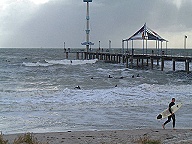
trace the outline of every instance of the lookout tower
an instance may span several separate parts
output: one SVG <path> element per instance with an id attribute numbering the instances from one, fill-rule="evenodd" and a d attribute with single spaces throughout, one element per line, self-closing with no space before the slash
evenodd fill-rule
<path id="1" fill-rule="evenodd" d="M 86 30 L 86 42 L 81 43 L 82 45 L 86 45 L 86 51 L 88 52 L 89 51 L 89 47 L 90 45 L 94 45 L 94 43 L 90 42 L 89 35 L 90 31 L 89 26 L 89 19 L 90 21 L 89 14 L 89 2 L 92 2 L 92 0 L 84 0 L 82 1 L 87 3 L 87 12 L 86 16 L 87 24 L 85 32 Z"/>

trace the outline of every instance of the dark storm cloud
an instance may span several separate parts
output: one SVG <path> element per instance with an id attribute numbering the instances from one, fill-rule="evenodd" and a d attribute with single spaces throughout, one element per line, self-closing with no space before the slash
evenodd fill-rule
<path id="1" fill-rule="evenodd" d="M 166 26 L 174 23 L 176 18 L 172 16 L 175 15 L 176 11 L 176 6 L 160 1 L 154 1 L 152 2 L 148 0 L 142 0 L 144 1 L 139 0 L 129 1 L 114 1 L 116 0 L 109 1 L 105 1 L 105 2 L 101 0 L 102 1 L 97 1 L 102 5 L 98 8 L 93 7 L 94 10 L 91 10 L 95 13 L 94 17 L 95 19 L 91 21 L 94 23 L 94 27 L 97 31 L 98 32 L 94 35 L 97 35 L 97 39 L 102 39 L 106 41 L 108 40 L 106 39 L 111 39 L 116 42 L 117 44 L 119 40 L 119 46 L 121 42 L 121 39 L 126 38 L 130 36 L 136 31 L 146 22 L 148 26 L 152 28 L 159 29 L 166 27 Z"/>
<path id="2" fill-rule="evenodd" d="M 60 2 L 51 2 L 44 5 L 34 14 L 32 18 L 16 31 L 14 32 L 17 34 L 17 38 L 13 39 L 13 43 L 17 43 L 18 45 L 22 45 L 25 47 L 60 47 L 62 46 L 64 41 L 66 41 L 66 45 L 68 40 L 69 41 L 71 46 L 74 46 L 80 44 L 82 37 L 83 36 L 79 34 L 83 31 L 83 24 L 85 23 L 80 23 L 81 19 L 83 19 L 82 15 L 84 14 L 83 12 L 83 8 L 78 5 L 66 5 Z"/>
<path id="3" fill-rule="evenodd" d="M 192 6 L 192 2 L 190 1 L 184 1 L 182 4 L 181 8 L 179 9 L 178 16 L 177 15 L 178 20 L 177 22 L 182 24 L 183 25 L 188 29 L 186 30 L 191 30 L 192 26 L 192 21 L 191 16 L 192 18 L 192 12 L 191 10 Z"/>
<path id="4" fill-rule="evenodd" d="M 192 2 L 187 0 L 183 2 L 179 8 L 174 4 L 165 0 L 117 0 L 94 0 L 90 5 L 90 33 L 91 41 L 96 43 L 94 47 L 98 47 L 98 42 L 100 39 L 102 47 L 108 47 L 108 41 L 112 39 L 112 47 L 121 47 L 121 40 L 130 36 L 142 26 L 146 22 L 149 27 L 157 31 L 161 36 L 161 33 L 172 32 L 177 33 L 192 30 L 191 10 Z M 28 14 L 28 19 L 24 19 L 25 15 L 21 18 L 17 17 L 14 19 L 22 19 L 21 23 L 17 25 L 17 27 L 12 26 L 10 36 L 9 33 L 9 29 L 5 40 L 2 42 L 2 46 L 13 47 L 62 47 L 65 40 L 67 47 L 82 47 L 80 43 L 85 41 L 86 18 L 85 20 L 86 12 L 86 4 L 81 1 L 74 0 L 68 1 L 61 1 L 57 0 L 55 1 L 51 1 L 43 5 L 39 6 L 38 10 L 31 14 Z"/>
<path id="5" fill-rule="evenodd" d="M 98 35 L 98 37 L 103 37 L 100 39 L 108 39 L 112 38 L 115 43 L 119 43 L 120 47 L 120 40 L 128 37 L 132 35 L 136 31 L 146 22 L 148 26 L 159 33 L 160 35 L 166 33 L 172 33 L 179 35 L 179 32 L 183 32 L 188 31 L 192 29 L 192 24 L 191 26 L 192 21 L 190 18 L 192 13 L 190 13 L 191 9 L 192 3 L 191 1 L 187 1 L 183 2 L 179 9 L 175 4 L 161 0 L 155 0 L 151 1 L 147 0 L 138 0 L 126 1 L 122 0 L 118 1 L 113 0 L 107 1 L 101 0 L 97 0 L 101 7 L 94 12 L 98 14 L 95 16 L 97 21 L 95 27 L 98 31 L 100 26 L 100 32 L 106 33 Z M 162 37 L 166 37 L 166 35 L 162 35 Z M 169 40 L 172 37 L 168 37 Z"/>

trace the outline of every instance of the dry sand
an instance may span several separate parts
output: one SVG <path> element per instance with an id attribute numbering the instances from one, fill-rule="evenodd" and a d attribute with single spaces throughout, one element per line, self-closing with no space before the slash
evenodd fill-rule
<path id="1" fill-rule="evenodd" d="M 97 131 L 72 131 L 64 132 L 44 133 L 33 133 L 32 135 L 40 142 L 46 142 L 49 144 L 131 144 L 138 143 L 138 139 L 146 137 L 152 140 L 159 140 L 164 144 L 192 144 L 192 129 L 178 129 L 174 130 L 168 129 L 137 129 L 135 130 L 127 130 Z M 23 134 L 13 134 L 11 135 L 4 135 L 3 138 L 10 141 L 8 143 L 12 143 L 14 139 L 21 135 L 25 135 Z"/>

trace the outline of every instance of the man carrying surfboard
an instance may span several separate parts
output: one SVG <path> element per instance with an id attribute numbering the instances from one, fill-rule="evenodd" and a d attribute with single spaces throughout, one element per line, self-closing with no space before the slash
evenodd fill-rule
<path id="1" fill-rule="evenodd" d="M 172 115 L 168 116 L 168 120 L 162 125 L 163 129 L 165 129 L 165 125 L 171 121 L 171 117 L 173 121 L 173 129 L 175 129 L 175 115 L 172 111 L 171 108 L 174 104 L 175 106 L 175 98 L 172 98 L 172 100 L 170 104 L 169 105 L 169 111 L 171 114 Z"/>

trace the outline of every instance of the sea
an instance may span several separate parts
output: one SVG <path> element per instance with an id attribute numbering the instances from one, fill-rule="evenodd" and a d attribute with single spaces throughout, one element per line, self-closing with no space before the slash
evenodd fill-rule
<path id="1" fill-rule="evenodd" d="M 153 70 L 149 67 L 140 67 L 126 68 L 125 63 L 110 63 L 96 59 L 90 59 L 86 60 L 80 59 L 76 59 L 76 51 L 83 51 L 79 49 L 70 49 L 68 60 L 63 48 L 0 48 L 0 131 L 4 134 L 22 133 L 31 132 L 37 133 L 52 132 L 82 131 L 109 130 L 146 129 L 161 129 L 166 119 L 158 120 L 156 118 L 158 114 L 167 108 L 173 97 L 176 98 L 176 103 L 182 102 L 182 107 L 176 113 L 176 128 L 181 129 L 192 129 L 192 73 L 185 73 L 185 62 L 176 62 L 176 71 L 172 71 L 172 61 L 166 61 L 164 71 L 161 71 L 161 67 L 154 62 L 154 66 Z M 181 56 L 186 55 L 192 57 L 192 49 L 182 50 L 184 49 L 168 49 L 169 55 L 174 55 Z M 172 121 L 166 125 L 166 129 L 172 129 Z M 122 51 L 119 49 L 113 49 L 113 52 L 117 52 Z M 192 72 L 192 63 L 190 63 L 190 69 Z M 139 53 L 143 50 L 134 50 Z"/>

